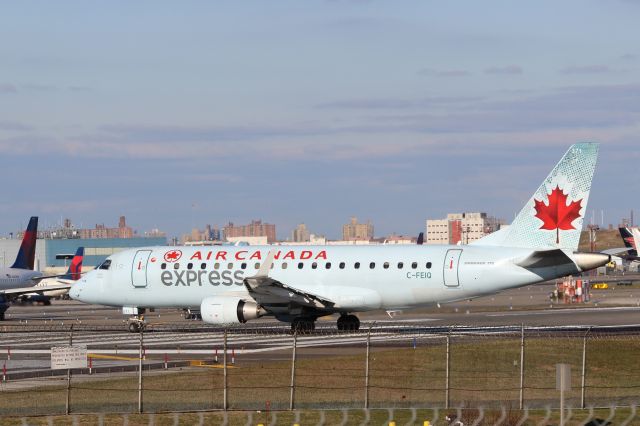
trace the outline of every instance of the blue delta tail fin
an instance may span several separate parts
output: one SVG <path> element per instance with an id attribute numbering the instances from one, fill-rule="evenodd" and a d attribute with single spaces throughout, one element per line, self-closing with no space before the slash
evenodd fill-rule
<path id="1" fill-rule="evenodd" d="M 542 183 L 508 228 L 474 242 L 477 245 L 498 245 L 508 247 L 515 247 L 539 249 L 564 249 L 573 251 L 577 250 L 597 159 L 599 143 L 579 143 L 571 146 L 560 161 Z"/>
<path id="2" fill-rule="evenodd" d="M 12 268 L 34 270 L 35 253 L 37 233 L 38 217 L 35 216 L 30 218 L 28 226 L 24 234 L 22 242 L 16 260 L 11 267 Z"/>
<path id="3" fill-rule="evenodd" d="M 84 253 L 84 247 L 79 247 L 70 264 L 66 274 L 59 278 L 76 281 L 80 279 L 82 268 L 83 257 Z"/>

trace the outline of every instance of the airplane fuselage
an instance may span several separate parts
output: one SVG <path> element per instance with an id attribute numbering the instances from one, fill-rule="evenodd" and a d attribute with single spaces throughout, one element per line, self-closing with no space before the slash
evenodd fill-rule
<path id="1" fill-rule="evenodd" d="M 401 309 L 466 299 L 543 281 L 581 271 L 575 264 L 559 267 L 540 268 L 533 270 L 520 267 L 516 263 L 531 254 L 531 249 L 476 246 L 447 246 L 413 245 L 401 246 L 382 245 L 378 246 L 226 246 L 200 247 L 151 247 L 124 251 L 111 256 L 108 269 L 96 269 L 80 279 L 70 292 L 71 297 L 85 302 L 116 306 L 147 307 L 198 307 L 204 298 L 212 296 L 232 296 L 251 298 L 242 280 L 256 274 L 260 265 L 270 251 L 275 255 L 269 277 L 284 283 L 294 283 L 297 290 L 320 296 L 335 302 L 333 310 L 337 312 L 362 311 L 380 309 Z"/>
<path id="2" fill-rule="evenodd" d="M 33 270 L 14 268 L 5 268 L 0 270 L 0 290 L 4 289 L 23 288 L 32 287 L 35 283 L 32 279 L 42 276 L 42 273 Z"/>

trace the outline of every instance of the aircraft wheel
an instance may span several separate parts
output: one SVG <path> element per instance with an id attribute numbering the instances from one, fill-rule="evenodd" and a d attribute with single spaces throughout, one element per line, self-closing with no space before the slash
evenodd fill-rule
<path id="1" fill-rule="evenodd" d="M 130 322 L 128 327 L 130 332 L 134 333 L 138 333 L 140 331 L 140 327 L 138 323 L 136 322 Z"/>
<path id="2" fill-rule="evenodd" d="M 354 331 L 358 330 L 360 326 L 360 322 L 357 316 L 349 314 L 350 315 L 341 315 L 337 321 L 337 327 L 339 331 Z"/>

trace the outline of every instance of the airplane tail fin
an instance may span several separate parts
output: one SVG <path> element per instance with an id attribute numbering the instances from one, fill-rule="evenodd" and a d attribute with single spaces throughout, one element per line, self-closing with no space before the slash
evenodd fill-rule
<path id="1" fill-rule="evenodd" d="M 76 281 L 80 279 L 82 269 L 82 265 L 84 252 L 84 247 L 79 247 L 71 262 L 67 271 L 65 275 L 64 275 L 59 278 Z"/>
<path id="2" fill-rule="evenodd" d="M 619 227 L 619 232 L 621 236 L 626 247 L 630 249 L 637 249 L 633 234 L 632 233 L 629 229 L 630 228 L 623 227 Z"/>
<path id="3" fill-rule="evenodd" d="M 599 143 L 579 143 L 571 146 L 560 161 L 542 183 L 508 228 L 474 242 L 477 245 L 499 245 L 511 247 L 542 249 L 564 249 L 573 251 L 577 250 L 597 159 Z"/>
<path id="4" fill-rule="evenodd" d="M 620 233 L 621 238 L 622 236 L 622 241 L 624 241 L 624 246 L 628 249 L 628 253 L 632 256 L 637 256 L 638 254 L 635 237 L 633 239 L 633 235 L 629 229 L 621 226 L 618 230 Z"/>
<path id="5" fill-rule="evenodd" d="M 34 270 L 35 253 L 37 233 L 38 217 L 36 216 L 31 217 L 27 228 L 24 234 L 22 242 L 15 263 L 10 267 L 13 268 Z"/>

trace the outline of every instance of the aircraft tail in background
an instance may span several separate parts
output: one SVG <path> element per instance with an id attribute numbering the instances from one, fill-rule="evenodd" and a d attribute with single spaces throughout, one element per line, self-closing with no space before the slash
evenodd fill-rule
<path id="1" fill-rule="evenodd" d="M 637 246 L 635 241 L 634 236 L 629 228 L 623 227 L 619 227 L 619 231 L 622 238 L 625 246 L 628 250 L 628 253 L 633 256 L 637 256 Z"/>
<path id="2" fill-rule="evenodd" d="M 84 247 L 79 247 L 76 253 L 72 259 L 66 274 L 60 277 L 61 279 L 77 281 L 81 277 L 82 266 L 84 251 Z"/>
<path id="3" fill-rule="evenodd" d="M 38 220 L 37 216 L 31 217 L 23 238 L 16 260 L 10 268 L 32 270 L 34 269 L 36 244 Z"/>

